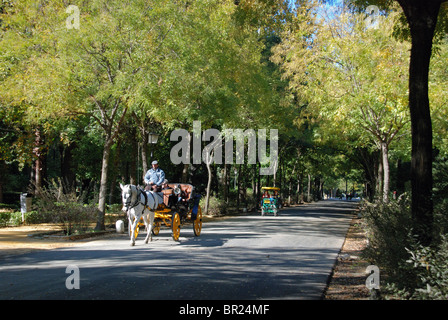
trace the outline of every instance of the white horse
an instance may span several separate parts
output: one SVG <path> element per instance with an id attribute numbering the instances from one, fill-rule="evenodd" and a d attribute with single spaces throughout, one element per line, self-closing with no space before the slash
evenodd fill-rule
<path id="1" fill-rule="evenodd" d="M 155 214 L 155 210 L 161 202 L 162 197 L 151 191 L 145 191 L 134 185 L 127 185 L 123 186 L 120 182 L 120 187 L 122 191 L 122 198 L 123 206 L 122 210 L 126 212 L 129 220 L 131 246 L 135 246 L 135 231 L 141 217 L 143 218 L 147 232 L 145 243 L 147 243 L 150 238 L 152 242 L 152 230 Z"/>

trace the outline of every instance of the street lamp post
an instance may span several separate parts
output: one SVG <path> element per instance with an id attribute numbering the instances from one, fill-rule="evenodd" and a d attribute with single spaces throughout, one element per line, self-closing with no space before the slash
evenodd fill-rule
<path id="1" fill-rule="evenodd" d="M 149 132 L 148 139 L 148 143 L 151 144 L 155 145 L 157 143 L 158 139 L 158 137 L 159 137 L 157 133 L 151 132 L 150 134 Z M 150 157 L 152 161 L 153 153 L 153 147 L 151 147 L 151 155 Z"/>

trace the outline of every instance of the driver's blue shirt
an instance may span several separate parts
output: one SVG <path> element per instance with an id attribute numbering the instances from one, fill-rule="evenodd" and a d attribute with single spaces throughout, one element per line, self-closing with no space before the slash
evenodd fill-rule
<path id="1" fill-rule="evenodd" d="M 155 170 L 152 168 L 146 172 L 144 179 L 144 182 L 147 184 L 151 183 L 151 182 L 159 186 L 162 184 L 165 179 L 165 175 L 164 171 L 159 168 L 155 169 Z"/>

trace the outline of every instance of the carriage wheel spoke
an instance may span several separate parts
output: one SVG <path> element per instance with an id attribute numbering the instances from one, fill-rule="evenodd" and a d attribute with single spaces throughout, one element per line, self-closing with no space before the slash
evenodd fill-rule
<path id="1" fill-rule="evenodd" d="M 172 218 L 172 236 L 175 241 L 178 241 L 180 234 L 180 225 L 181 225 L 180 221 L 180 217 L 178 213 L 176 212 L 174 212 Z"/>
<path id="2" fill-rule="evenodd" d="M 202 207 L 198 206 L 198 210 L 196 218 L 193 223 L 193 228 L 195 236 L 199 236 L 201 232 L 202 226 L 202 215 L 201 208 Z"/>

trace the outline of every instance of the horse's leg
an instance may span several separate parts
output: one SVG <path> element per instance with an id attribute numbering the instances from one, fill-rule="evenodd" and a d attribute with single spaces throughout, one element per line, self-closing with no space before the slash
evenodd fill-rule
<path id="1" fill-rule="evenodd" d="M 131 238 L 130 245 L 133 246 L 135 245 L 135 231 L 137 226 L 139 222 L 140 217 L 136 215 L 134 215 L 135 218 L 131 225 L 131 221 L 130 220 L 131 230 Z"/>
<path id="2" fill-rule="evenodd" d="M 144 220 L 147 232 L 147 235 L 145 239 L 145 243 L 148 243 L 149 240 L 153 241 L 152 240 L 152 231 L 154 219 L 153 217 L 153 213 L 147 209 L 145 209 Z M 148 222 L 148 218 L 149 216 L 149 220 Z"/>
<path id="3" fill-rule="evenodd" d="M 145 228 L 147 232 L 147 234 L 145 238 L 145 243 L 148 243 L 150 231 L 150 229 L 148 224 L 147 211 L 146 207 L 143 212 L 143 219 L 145 224 Z"/>
<path id="4" fill-rule="evenodd" d="M 150 239 L 152 242 L 152 230 L 154 226 L 154 221 L 155 213 L 153 211 L 149 211 L 149 224 L 150 228 L 148 232 L 149 235 L 150 233 Z"/>
<path id="5" fill-rule="evenodd" d="M 150 210 L 145 208 L 145 209 L 148 213 L 149 217 L 149 223 L 148 221 L 149 228 L 147 228 L 147 232 L 148 232 L 146 241 L 148 241 L 148 237 L 150 237 L 151 242 L 152 240 L 152 231 L 154 223 L 155 213 L 156 212 L 151 211 L 152 209 Z M 157 208 L 158 204 L 156 196 L 151 192 L 149 193 L 148 194 L 148 207 L 146 208 Z"/>
<path id="6" fill-rule="evenodd" d="M 131 244 L 132 246 L 133 232 L 133 221 L 131 216 L 129 213 L 128 220 L 128 233 L 130 238 Z"/>

